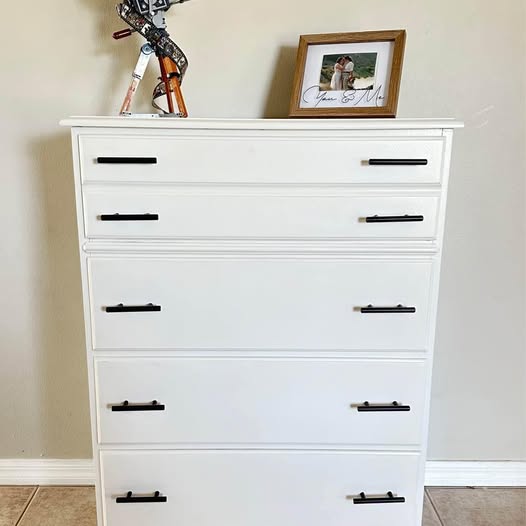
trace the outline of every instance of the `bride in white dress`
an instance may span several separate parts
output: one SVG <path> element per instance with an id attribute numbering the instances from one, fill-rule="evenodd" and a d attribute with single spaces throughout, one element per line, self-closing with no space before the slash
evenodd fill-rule
<path id="1" fill-rule="evenodd" d="M 331 90 L 338 91 L 343 90 L 342 73 L 344 69 L 343 62 L 343 57 L 339 57 L 334 66 L 334 72 L 330 84 Z"/>

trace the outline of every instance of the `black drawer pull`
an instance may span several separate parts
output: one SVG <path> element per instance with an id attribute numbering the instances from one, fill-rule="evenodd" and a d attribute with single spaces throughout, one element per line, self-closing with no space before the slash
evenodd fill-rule
<path id="1" fill-rule="evenodd" d="M 428 164 L 428 159 L 369 159 L 368 163 L 372 166 L 424 166 Z"/>
<path id="2" fill-rule="evenodd" d="M 405 307 L 401 305 L 394 307 L 375 307 L 372 305 L 368 305 L 367 307 L 363 307 L 359 310 L 362 314 L 381 313 L 379 314 L 396 313 L 416 313 L 416 307 Z"/>
<path id="3" fill-rule="evenodd" d="M 365 493 L 363 492 L 360 493 L 359 497 L 353 497 L 353 504 L 378 504 L 405 503 L 405 497 L 401 497 L 395 496 L 390 490 L 385 496 L 376 497 L 378 496 L 371 497 L 367 497 Z"/>
<path id="4" fill-rule="evenodd" d="M 143 312 L 161 312 L 161 305 L 155 305 L 151 303 L 146 305 L 125 305 L 121 303 L 115 306 L 108 306 L 104 308 L 107 313 L 120 313 Z"/>
<path id="5" fill-rule="evenodd" d="M 411 410 L 410 406 L 406 405 L 403 405 L 396 401 L 394 401 L 389 405 L 375 404 L 371 404 L 367 400 L 361 405 L 357 405 L 357 412 L 407 412 Z"/>
<path id="6" fill-rule="evenodd" d="M 128 490 L 126 497 L 120 497 L 116 498 L 116 503 L 122 503 L 126 504 L 131 503 L 167 503 L 167 496 L 161 496 L 159 491 L 156 491 L 153 496 L 149 497 L 145 496 L 138 496 L 134 497 L 132 492 Z"/>
<path id="7" fill-rule="evenodd" d="M 157 164 L 157 157 L 97 157 L 97 164 Z"/>
<path id="8" fill-rule="evenodd" d="M 367 217 L 366 218 L 366 223 L 382 223 L 405 222 L 420 222 L 424 221 L 424 215 L 414 215 L 392 216 L 380 216 L 376 215 Z"/>
<path id="9" fill-rule="evenodd" d="M 100 220 L 108 222 L 111 221 L 159 221 L 159 214 L 152 214 L 148 213 L 144 214 L 122 214 L 116 213 L 114 214 L 105 214 L 100 216 Z"/>
<path id="10" fill-rule="evenodd" d="M 158 403 L 156 399 L 150 404 L 136 404 L 130 405 L 129 401 L 125 400 L 122 405 L 113 405 L 110 409 L 114 412 L 133 412 L 156 411 L 165 411 L 165 405 Z"/>

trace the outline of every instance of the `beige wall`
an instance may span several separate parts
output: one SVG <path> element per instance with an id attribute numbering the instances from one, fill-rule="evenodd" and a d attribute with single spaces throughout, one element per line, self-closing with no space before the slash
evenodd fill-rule
<path id="1" fill-rule="evenodd" d="M 408 42 L 399 112 L 400 117 L 452 116 L 466 120 L 467 128 L 456 135 L 441 297 L 431 422 L 430 456 L 434 459 L 526 459 L 525 263 L 525 73 L 525 0 L 482 1 L 478 0 L 370 0 L 366 2 L 289 0 L 241 1 L 195 0 L 170 12 L 170 29 L 192 60 L 184 88 L 192 116 L 275 117 L 286 116 L 299 33 L 407 28 Z M 90 451 L 81 305 L 68 131 L 57 128 L 58 119 L 71 114 L 107 114 L 116 112 L 136 58 L 138 39 L 114 43 L 110 32 L 122 27 L 113 11 L 114 0 L 50 0 L 31 4 L 16 2 L 8 17 L 21 27 L 2 27 L 2 43 L 11 43 L 10 61 L 2 62 L 0 208 L 3 218 L 0 338 L 2 360 L 0 370 L 0 457 L 89 457 Z M 148 111 L 146 95 L 137 109 Z"/>

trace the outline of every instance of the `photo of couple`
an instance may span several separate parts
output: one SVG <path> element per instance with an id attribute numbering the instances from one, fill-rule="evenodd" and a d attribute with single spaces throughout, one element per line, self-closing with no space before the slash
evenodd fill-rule
<path id="1" fill-rule="evenodd" d="M 375 82 L 375 77 L 377 53 L 358 53 L 360 54 L 342 55 L 324 55 L 320 78 L 320 90 L 326 91 L 367 90 L 372 90 Z"/>
<path id="2" fill-rule="evenodd" d="M 333 73 L 330 84 L 331 90 L 340 91 L 347 89 L 353 89 L 355 77 L 354 76 L 354 63 L 349 55 L 343 57 L 339 57 L 335 64 Z"/>

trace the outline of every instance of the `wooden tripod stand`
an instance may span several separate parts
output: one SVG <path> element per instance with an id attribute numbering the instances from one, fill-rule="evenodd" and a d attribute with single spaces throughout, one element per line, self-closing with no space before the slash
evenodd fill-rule
<path id="1" fill-rule="evenodd" d="M 154 107 L 169 116 L 187 117 L 188 114 L 181 90 L 181 84 L 188 66 L 188 60 L 181 48 L 171 39 L 166 29 L 166 22 L 164 14 L 174 3 L 181 3 L 185 0 L 148 0 L 147 4 L 136 0 L 124 0 L 117 8 L 118 15 L 131 27 L 115 32 L 112 37 L 117 40 L 130 36 L 136 31 L 145 38 L 147 43 L 142 46 L 138 61 L 132 76 L 132 81 L 121 109 L 121 115 L 130 115 L 131 101 L 144 75 L 150 59 L 154 53 L 158 59 L 161 73 L 160 83 L 154 89 L 152 103 Z M 168 105 L 168 112 L 156 103 L 157 98 L 166 96 Z"/>
<path id="2" fill-rule="evenodd" d="M 184 118 L 188 116 L 187 110 L 182 93 L 180 80 L 181 76 L 176 64 L 171 58 L 164 56 L 160 52 L 155 52 L 158 59 L 161 73 L 160 82 L 154 90 L 152 102 L 153 106 L 166 114 Z M 132 80 L 125 97 L 120 113 L 122 115 L 131 115 L 130 110 L 133 98 L 145 73 L 151 57 L 154 54 L 154 49 L 148 44 L 144 44 L 141 49 L 138 61 L 132 76 Z M 162 109 L 156 102 L 157 99 L 166 95 L 168 106 L 168 112 Z M 118 33 L 118 38 L 123 38 Z"/>

